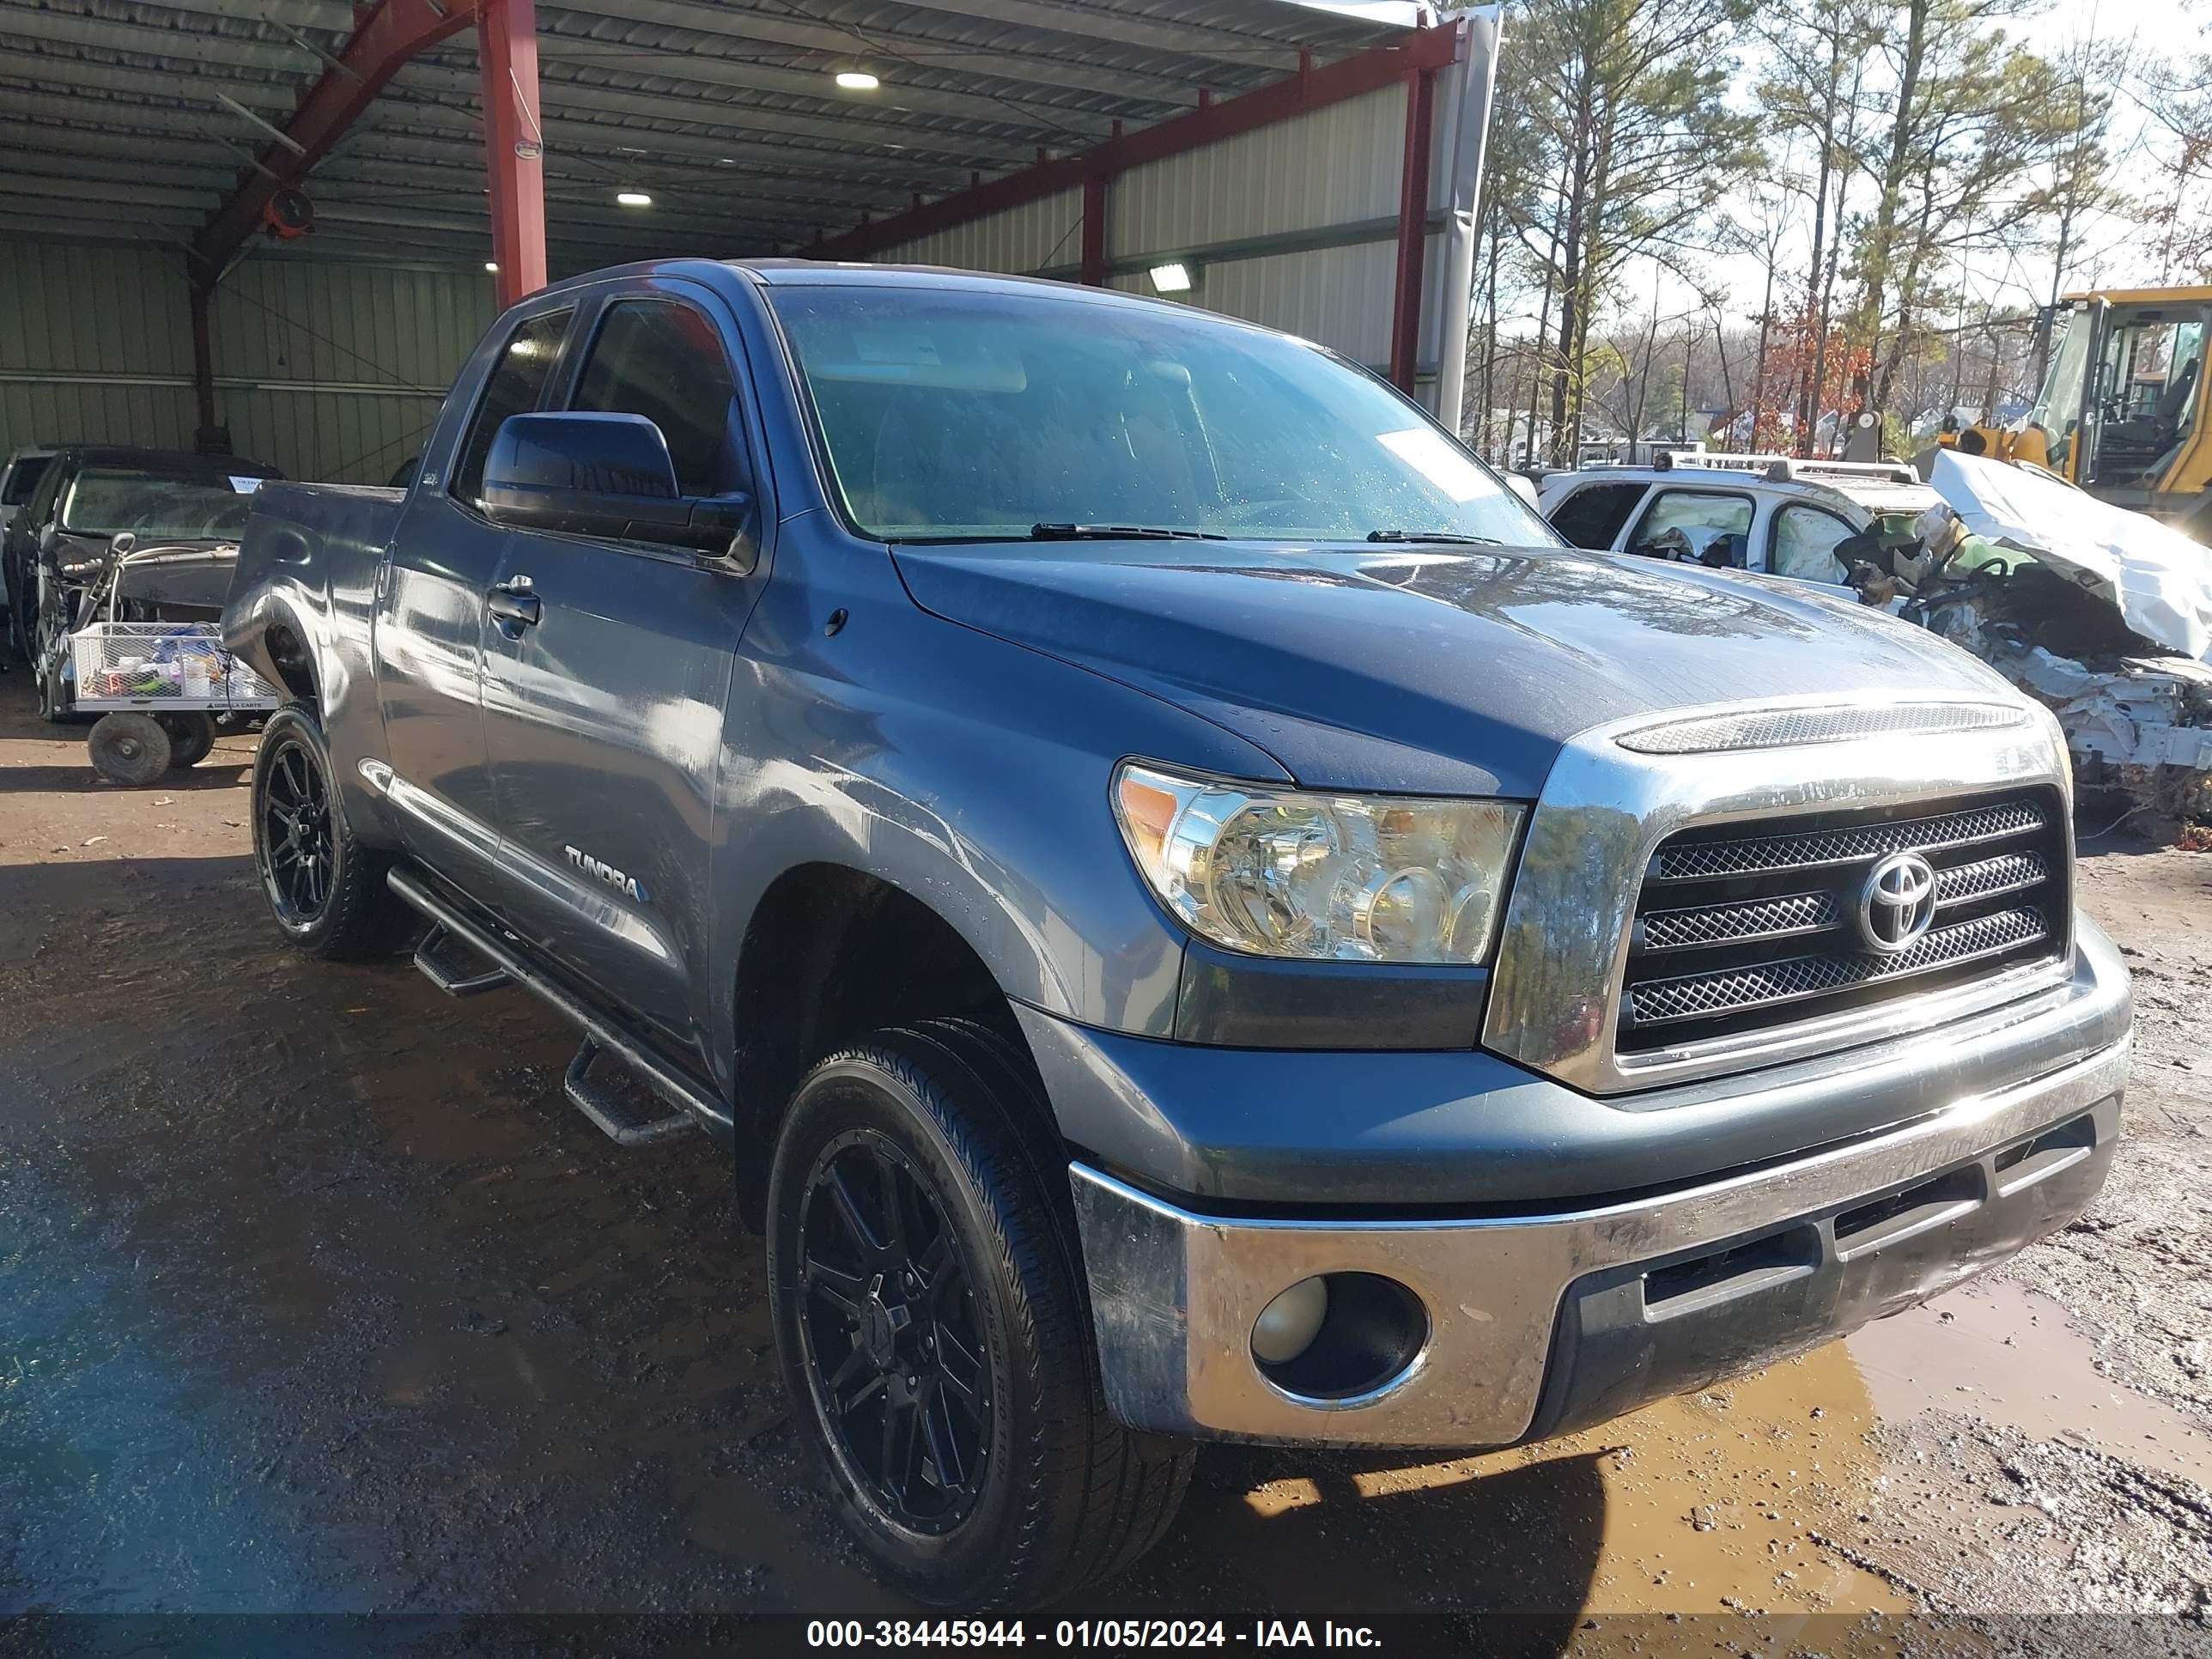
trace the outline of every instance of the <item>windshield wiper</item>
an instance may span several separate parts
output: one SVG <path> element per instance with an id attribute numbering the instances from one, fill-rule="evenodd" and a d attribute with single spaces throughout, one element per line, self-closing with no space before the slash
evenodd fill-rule
<path id="1" fill-rule="evenodd" d="M 1394 528 L 1370 531 L 1364 539 L 1370 544 L 1401 544 L 1427 543 L 1448 544 L 1474 544 L 1504 545 L 1495 538 L 1436 531 L 1412 532 Z"/>
<path id="2" fill-rule="evenodd" d="M 1152 539 L 1227 539 L 1226 535 L 1187 529 L 1153 526 L 1042 522 L 1032 525 L 1029 538 L 1041 541 Z"/>

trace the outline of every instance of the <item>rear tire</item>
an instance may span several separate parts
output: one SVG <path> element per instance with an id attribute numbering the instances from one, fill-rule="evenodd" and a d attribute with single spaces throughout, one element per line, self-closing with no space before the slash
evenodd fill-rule
<path id="1" fill-rule="evenodd" d="M 211 752 L 216 735 L 213 717 L 204 712 L 167 714 L 157 716 L 170 737 L 172 750 L 169 765 L 173 770 L 195 767 Z"/>
<path id="2" fill-rule="evenodd" d="M 251 794 L 255 863 L 274 919 L 295 946 L 312 956 L 331 960 L 373 960 L 390 955 L 405 937 L 412 917 L 385 885 L 389 858 L 360 844 L 346 818 L 325 738 L 312 707 L 292 702 L 270 718 L 257 753 Z"/>
<path id="3" fill-rule="evenodd" d="M 155 717 L 140 713 L 110 713 L 100 717 L 88 736 L 88 747 L 94 767 L 105 778 L 124 787 L 140 787 L 154 782 L 169 769 L 173 750 L 169 733 Z"/>
<path id="4" fill-rule="evenodd" d="M 1164 1535 L 1186 1492 L 1196 1452 L 1188 1443 L 1132 1432 L 1109 1416 L 1102 1396 L 1061 1150 L 1028 1062 L 994 1033 L 964 1021 L 935 1021 L 881 1031 L 821 1062 L 801 1085 L 779 1130 L 769 1193 L 769 1261 L 778 1354 L 798 1418 L 848 1532 L 881 1575 L 929 1603 L 1024 1607 L 1051 1601 L 1119 1572 Z"/>

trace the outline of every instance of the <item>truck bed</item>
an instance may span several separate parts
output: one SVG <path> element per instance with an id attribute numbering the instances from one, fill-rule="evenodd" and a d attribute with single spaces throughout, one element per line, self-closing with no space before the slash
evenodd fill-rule
<path id="1" fill-rule="evenodd" d="M 283 630 L 290 629 L 301 645 L 331 637 L 334 607 L 360 606 L 364 626 L 380 565 L 402 514 L 406 491 L 386 487 L 271 482 L 257 490 L 223 616 L 223 643 L 264 676 L 298 693 L 303 689 L 291 683 L 299 670 L 282 663 Z"/>

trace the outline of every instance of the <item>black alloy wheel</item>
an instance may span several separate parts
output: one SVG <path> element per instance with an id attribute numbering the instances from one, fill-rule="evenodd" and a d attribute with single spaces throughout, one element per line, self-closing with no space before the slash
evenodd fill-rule
<path id="1" fill-rule="evenodd" d="M 945 1210 L 921 1170 L 892 1140 L 872 1129 L 854 1129 L 832 1139 L 815 1160 L 801 1204 L 798 1267 L 805 1304 L 799 1322 L 808 1382 L 836 1451 L 855 1481 L 896 1524 L 921 1534 L 948 1533 L 969 1516 L 983 1488 L 994 1412 L 988 1348 L 969 1268 Z"/>
<path id="2" fill-rule="evenodd" d="M 287 738 L 269 758 L 262 806 L 262 842 L 267 884 L 281 918 L 297 927 L 317 921 L 330 900 L 335 862 L 334 839 L 328 793 L 319 757 L 296 738 Z"/>

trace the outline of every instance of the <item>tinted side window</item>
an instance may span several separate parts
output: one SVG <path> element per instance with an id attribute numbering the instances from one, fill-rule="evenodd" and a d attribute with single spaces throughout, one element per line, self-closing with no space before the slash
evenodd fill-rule
<path id="1" fill-rule="evenodd" d="M 31 499 L 28 512 L 29 526 L 35 530 L 51 520 L 61 487 L 66 477 L 75 468 L 50 464 L 40 479 Z"/>
<path id="2" fill-rule="evenodd" d="M 667 442 L 682 495 L 703 496 L 726 495 L 743 488 L 744 474 L 732 414 L 735 381 L 720 339 L 706 316 L 687 306 L 661 301 L 623 301 L 611 307 L 597 334 L 571 404 L 574 410 L 636 414 L 653 420 Z"/>
<path id="3" fill-rule="evenodd" d="M 1601 550 L 1610 548 L 1621 526 L 1645 492 L 1646 485 L 1636 483 L 1589 484 L 1571 493 L 1552 516 L 1552 526 L 1573 546 Z"/>
<path id="4" fill-rule="evenodd" d="M 15 506 L 25 501 L 31 494 L 51 464 L 51 456 L 26 459 L 16 463 L 9 475 L 4 497 L 0 497 L 0 506 Z"/>
<path id="5" fill-rule="evenodd" d="M 472 505 L 479 505 L 483 472 L 489 452 L 499 426 L 510 416 L 535 410 L 558 358 L 561 345 L 574 313 L 565 309 L 527 319 L 517 325 L 493 367 L 448 482 L 449 494 Z"/>

